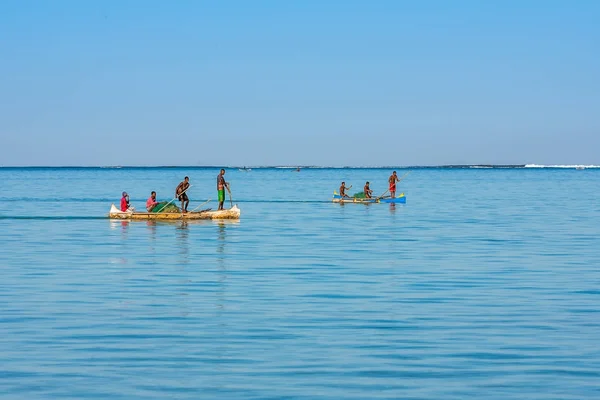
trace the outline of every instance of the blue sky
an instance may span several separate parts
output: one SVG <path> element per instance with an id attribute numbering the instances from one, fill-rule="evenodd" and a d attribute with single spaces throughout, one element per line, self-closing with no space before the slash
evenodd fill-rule
<path id="1" fill-rule="evenodd" d="M 484 163 L 600 164 L 600 2 L 592 1 L 185 1 L 6 1 L 0 2 L 0 165 L 424 165 Z"/>

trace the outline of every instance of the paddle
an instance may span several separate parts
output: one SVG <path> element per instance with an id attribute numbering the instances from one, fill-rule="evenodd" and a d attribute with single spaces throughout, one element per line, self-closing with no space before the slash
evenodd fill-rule
<path id="1" fill-rule="evenodd" d="M 400 179 L 398 179 L 397 183 L 398 183 L 404 179 L 411 171 L 407 171 Z M 377 197 L 376 199 L 377 201 L 384 197 L 384 196 L 388 191 L 389 193 L 389 187 L 382 195 Z"/>
<path id="2" fill-rule="evenodd" d="M 205 204 L 206 204 L 212 200 L 210 199 L 207 200 L 207 201 L 199 205 L 199 206 L 195 208 L 190 212 L 193 212 Z"/>
<path id="3" fill-rule="evenodd" d="M 231 208 L 233 208 L 232 197 L 231 192 L 229 187 L 229 183 L 226 183 L 225 187 L 226 187 L 228 192 L 230 196 L 230 200 Z"/>
<path id="4" fill-rule="evenodd" d="M 174 198 L 171 200 L 164 206 L 158 211 L 156 212 L 161 212 L 170 204 L 179 197 L 184 194 L 187 190 L 193 186 L 194 185 L 189 185 L 188 188 L 187 188 Z"/>

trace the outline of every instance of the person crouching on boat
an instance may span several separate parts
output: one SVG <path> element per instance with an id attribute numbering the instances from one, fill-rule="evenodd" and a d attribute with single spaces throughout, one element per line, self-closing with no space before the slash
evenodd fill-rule
<path id="1" fill-rule="evenodd" d="M 372 198 L 372 191 L 369 186 L 371 184 L 367 181 L 364 187 L 363 191 L 365 195 L 365 198 Z"/>
<path id="2" fill-rule="evenodd" d="M 349 198 L 351 197 L 346 194 L 346 189 L 350 189 L 353 186 L 346 188 L 345 183 L 346 182 L 342 182 L 340 188 L 339 187 L 340 197 L 343 198 Z"/>
<path id="3" fill-rule="evenodd" d="M 182 182 L 177 186 L 175 196 L 176 197 L 181 201 L 181 209 L 183 213 L 187 212 L 187 207 L 189 203 L 189 199 L 186 192 L 187 190 L 190 186 L 189 181 L 189 177 L 186 176 Z"/>
<path id="4" fill-rule="evenodd" d="M 122 192 L 122 197 L 120 203 L 120 210 L 123 212 L 125 212 L 129 210 L 130 206 L 129 201 L 129 197 L 127 193 L 126 192 Z"/>
<path id="5" fill-rule="evenodd" d="M 146 204 L 146 208 L 148 212 L 151 212 L 156 205 L 158 205 L 158 203 L 156 200 L 156 192 L 152 190 L 151 195 L 147 200 Z"/>
<path id="6" fill-rule="evenodd" d="M 219 175 L 217 176 L 217 180 L 218 202 L 218 210 L 224 210 L 225 192 L 225 188 L 227 188 L 229 184 L 225 181 L 224 174 L 225 176 L 225 170 L 221 168 Z"/>

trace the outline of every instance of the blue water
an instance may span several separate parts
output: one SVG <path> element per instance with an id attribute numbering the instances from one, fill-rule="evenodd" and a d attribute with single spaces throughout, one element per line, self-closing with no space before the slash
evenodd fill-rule
<path id="1" fill-rule="evenodd" d="M 228 170 L 226 177 L 242 214 L 240 222 L 179 222 L 111 221 L 105 218 L 111 202 L 118 203 L 122 190 L 129 191 L 133 205 L 141 210 L 150 191 L 157 190 L 159 199 L 171 199 L 176 185 L 187 174 L 192 181 L 190 210 L 212 197 L 207 207 L 215 209 L 217 169 L 0 169 L 0 399 L 220 399 L 231 398 L 258 399 L 600 399 L 600 170 L 514 169 L 414 169 L 398 187 L 407 194 L 407 205 L 332 204 L 329 200 L 342 179 L 359 191 L 367 179 L 377 195 L 385 190 L 389 169 L 307 169 L 297 173 L 287 169 Z"/>

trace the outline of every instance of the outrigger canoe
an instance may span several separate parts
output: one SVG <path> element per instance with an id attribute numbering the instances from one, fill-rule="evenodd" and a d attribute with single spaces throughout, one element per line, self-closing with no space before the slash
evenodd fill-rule
<path id="1" fill-rule="evenodd" d="M 347 197 L 342 199 L 340 195 L 336 191 L 334 193 L 332 201 L 336 203 L 359 203 L 363 204 L 378 203 L 402 203 L 402 204 L 406 203 L 406 196 L 402 192 L 398 197 L 392 198 L 388 197 L 382 198 L 361 198 Z"/>
<path id="2" fill-rule="evenodd" d="M 120 210 L 112 203 L 108 217 L 112 219 L 141 220 L 196 220 L 219 219 L 240 219 L 241 210 L 236 205 L 229 209 L 212 211 L 210 210 L 205 210 L 194 212 L 180 213 L 182 212 L 148 212 L 128 211 L 124 212 Z"/>

